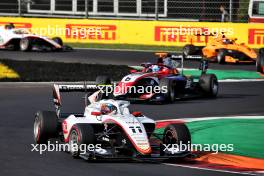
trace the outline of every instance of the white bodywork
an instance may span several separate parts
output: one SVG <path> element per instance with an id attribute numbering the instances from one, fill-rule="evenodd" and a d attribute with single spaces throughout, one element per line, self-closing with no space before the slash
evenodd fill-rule
<path id="1" fill-rule="evenodd" d="M 0 26 L 0 47 L 4 47 L 7 44 L 13 39 L 20 39 L 30 37 L 38 38 L 43 40 L 51 44 L 55 47 L 57 48 L 61 48 L 63 46 L 61 46 L 51 39 L 47 37 L 36 35 L 37 34 L 33 34 L 28 30 L 23 28 L 5 29 L 5 27 L 4 26 Z"/>
<path id="2" fill-rule="evenodd" d="M 146 131 L 144 127 L 143 123 L 151 123 L 155 124 L 155 121 L 146 117 L 147 116 L 136 117 L 130 113 L 128 107 L 130 103 L 127 101 L 113 100 L 109 100 L 102 100 L 97 102 L 93 102 L 85 108 L 84 115 L 81 117 L 76 117 L 75 115 L 71 115 L 63 121 L 62 125 L 63 127 L 63 132 L 65 143 L 69 141 L 70 132 L 73 126 L 74 125 L 79 123 L 94 124 L 115 124 L 121 127 L 126 134 L 136 150 L 142 154 L 151 154 L 151 149 Z M 117 107 L 117 110 L 112 112 L 111 114 L 96 116 L 91 114 L 91 112 L 100 112 L 101 104 L 106 104 L 104 103 L 109 103 Z"/>

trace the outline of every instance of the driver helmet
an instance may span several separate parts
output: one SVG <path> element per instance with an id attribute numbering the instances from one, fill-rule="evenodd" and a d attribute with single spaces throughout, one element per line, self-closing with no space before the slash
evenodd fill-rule
<path id="1" fill-rule="evenodd" d="M 160 71 L 160 69 L 158 65 L 154 65 L 152 68 L 152 72 L 154 72 L 155 73 Z"/>
<path id="2" fill-rule="evenodd" d="M 112 112 L 117 110 L 117 109 L 113 104 L 109 103 L 104 103 L 102 104 L 101 105 L 101 113 L 105 115 L 106 114 L 108 114 Z"/>
<path id="3" fill-rule="evenodd" d="M 8 23 L 10 24 L 5 25 L 5 29 L 10 30 L 15 28 L 14 24 L 12 23 Z"/>

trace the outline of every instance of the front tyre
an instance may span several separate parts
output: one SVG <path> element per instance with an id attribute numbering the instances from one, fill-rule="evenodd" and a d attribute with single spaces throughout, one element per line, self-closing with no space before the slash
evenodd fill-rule
<path id="1" fill-rule="evenodd" d="M 71 155 L 75 158 L 78 158 L 81 152 L 84 152 L 80 150 L 83 150 L 88 148 L 86 147 L 90 144 L 95 144 L 94 130 L 92 126 L 88 124 L 77 124 L 73 126 L 70 132 L 69 143 L 70 147 L 70 151 Z M 81 145 L 84 144 L 84 147 Z"/>
<path id="2" fill-rule="evenodd" d="M 205 95 L 205 96 L 210 97 L 216 97 L 218 93 L 219 85 L 218 86 L 218 81 L 217 77 L 213 74 L 202 74 L 199 79 L 199 85 Z"/>
<path id="3" fill-rule="evenodd" d="M 191 135 L 188 128 L 185 124 L 180 123 L 178 124 L 171 124 L 166 127 L 163 134 L 163 148 L 162 152 L 164 152 L 164 154 L 174 154 L 178 152 L 189 152 L 187 146 L 191 144 Z M 181 144 L 182 146 L 181 150 L 179 151 L 177 151 L 177 149 L 178 148 L 171 149 L 174 151 L 166 151 L 166 145 L 176 146 L 174 145 L 176 144 L 179 148 Z M 183 148 L 183 147 L 185 147 L 187 148 Z"/>
<path id="4" fill-rule="evenodd" d="M 20 45 L 19 43 L 20 47 L 20 50 L 26 52 L 27 51 L 31 51 L 32 49 L 32 40 L 29 38 L 22 38 L 20 41 Z"/>
<path id="5" fill-rule="evenodd" d="M 61 38 L 59 37 L 55 37 L 51 39 L 61 46 L 63 46 L 63 42 Z"/>
<path id="6" fill-rule="evenodd" d="M 264 48 L 262 48 L 259 50 L 259 54 L 258 57 L 256 61 L 256 66 L 257 72 L 259 72 L 263 74 L 264 74 Z"/>
<path id="7" fill-rule="evenodd" d="M 48 140 L 57 136 L 58 128 L 57 130 L 58 124 L 58 119 L 56 113 L 51 111 L 40 111 L 36 113 L 34 123 L 34 139 L 37 144 L 45 144 L 49 141 Z"/>

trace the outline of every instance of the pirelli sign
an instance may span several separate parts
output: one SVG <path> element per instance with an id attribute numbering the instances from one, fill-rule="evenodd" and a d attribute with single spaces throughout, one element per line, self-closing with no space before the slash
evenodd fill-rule
<path id="1" fill-rule="evenodd" d="M 32 18 L 4 17 L 0 17 L 0 26 L 3 26 L 9 23 L 13 23 L 18 28 L 26 28 L 35 33 L 40 32 L 44 36 L 51 37 L 61 37 L 65 43 L 80 43 L 119 44 L 146 45 L 173 46 L 183 46 L 192 42 L 193 44 L 202 46 L 206 45 L 215 34 L 220 35 L 225 35 L 232 38 L 237 38 L 237 43 L 243 43 L 249 46 L 249 47 L 258 48 L 264 47 L 264 30 L 263 23 L 256 24 L 244 23 L 228 23 L 206 22 L 185 22 L 163 21 L 152 21 L 130 20 L 106 20 L 84 19 L 66 19 L 44 18 L 46 19 Z"/>

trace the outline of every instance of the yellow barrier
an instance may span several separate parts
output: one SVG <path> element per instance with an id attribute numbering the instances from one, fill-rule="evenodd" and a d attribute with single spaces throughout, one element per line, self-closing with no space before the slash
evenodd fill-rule
<path id="1" fill-rule="evenodd" d="M 151 45 L 174 46 L 183 46 L 190 42 L 190 35 L 183 32 L 179 33 L 179 29 L 192 30 L 197 30 L 211 32 L 217 32 L 219 33 L 224 32 L 231 37 L 238 38 L 238 42 L 247 44 L 251 47 L 257 48 L 264 47 L 264 24 L 250 24 L 228 23 L 191 22 L 176 22 L 154 21 L 140 21 L 118 20 L 98 20 L 76 19 L 51 19 L 41 18 L 43 19 L 35 18 L 16 18 L 0 17 L 0 25 L 10 22 L 14 23 L 18 27 L 30 28 L 34 31 L 42 32 L 49 29 L 52 30 L 57 30 L 57 34 L 47 35 L 50 37 L 59 36 L 66 42 L 94 43 L 113 44 L 128 44 Z M 197 36 L 194 43 L 198 45 L 204 45 L 208 39 L 204 36 Z M 85 35 L 81 34 L 82 30 L 89 31 L 89 35 Z"/>

